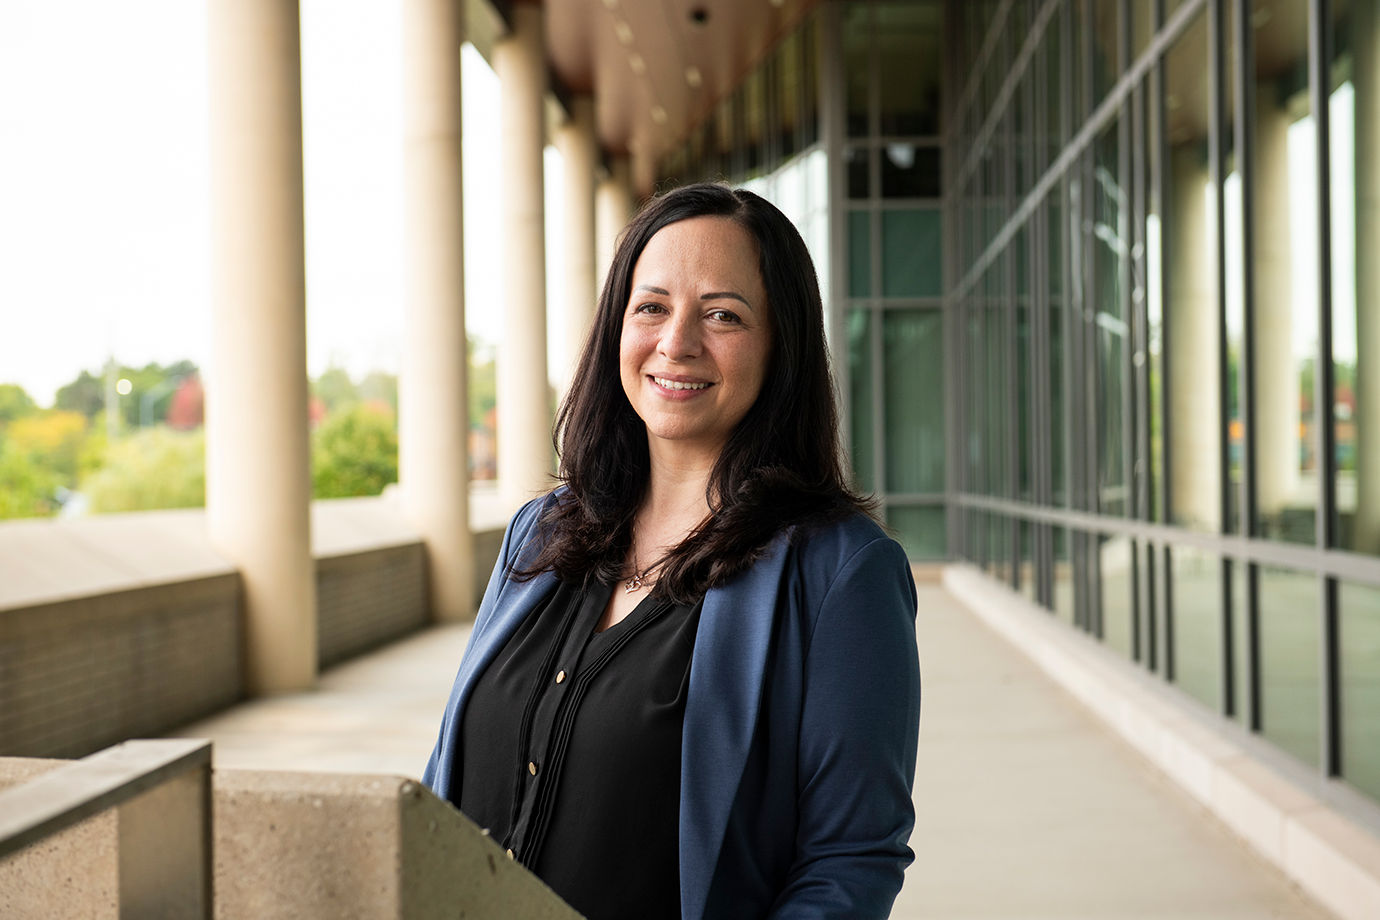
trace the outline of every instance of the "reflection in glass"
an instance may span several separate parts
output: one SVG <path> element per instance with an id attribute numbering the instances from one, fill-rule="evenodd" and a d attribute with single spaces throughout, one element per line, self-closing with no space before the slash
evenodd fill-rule
<path id="1" fill-rule="evenodd" d="M 886 2 L 875 5 L 880 107 L 880 133 L 885 136 L 914 135 L 937 135 L 940 131 L 940 77 L 943 65 L 942 26 L 942 4 L 933 0 L 910 2 Z"/>
<path id="2" fill-rule="evenodd" d="M 1256 27 L 1254 182 L 1254 304 L 1256 432 L 1256 486 L 1259 535 L 1290 542 L 1314 543 L 1319 486 L 1313 384 L 1318 342 L 1316 143 L 1308 91 L 1308 13 L 1306 0 L 1286 0 L 1270 4 L 1271 15 Z"/>
<path id="3" fill-rule="evenodd" d="M 875 452 L 873 440 L 873 401 L 872 382 L 871 311 L 857 309 L 849 311 L 848 324 L 851 459 L 855 481 L 860 491 L 871 494 L 875 488 Z"/>
<path id="4" fill-rule="evenodd" d="M 886 512 L 886 525 L 896 532 L 896 538 L 905 549 L 908 557 L 913 560 L 941 560 L 947 555 L 946 512 L 944 506 L 908 506 L 888 505 Z"/>
<path id="5" fill-rule="evenodd" d="M 1133 543 L 1128 537 L 1099 535 L 1097 539 L 1099 547 L 1098 561 L 1100 574 L 1103 639 L 1108 646 L 1127 658 L 1132 658 L 1133 642 Z"/>
<path id="6" fill-rule="evenodd" d="M 845 7 L 843 29 L 843 50 L 846 87 L 846 112 L 847 132 L 849 137 L 865 137 L 869 134 L 870 57 L 871 5 L 863 3 L 850 3 Z"/>
<path id="7" fill-rule="evenodd" d="M 866 297 L 871 295 L 871 215 L 866 211 L 852 211 L 848 213 L 849 297 Z"/>
<path id="8" fill-rule="evenodd" d="M 1219 317 L 1216 294 L 1215 211 L 1208 161 L 1208 50 L 1206 16 L 1199 15 L 1166 55 L 1167 88 L 1164 105 L 1170 151 L 1164 193 L 1169 207 L 1163 254 L 1166 263 L 1167 352 L 1173 362 L 1166 383 L 1170 425 L 1169 464 L 1172 482 L 1171 521 L 1197 530 L 1218 531 L 1221 525 L 1221 478 L 1218 464 L 1221 448 L 1219 360 Z"/>
<path id="9" fill-rule="evenodd" d="M 1074 610 L 1073 577 L 1070 553 L 1070 542 L 1068 529 L 1062 528 L 1054 528 L 1053 533 L 1053 591 L 1054 613 L 1065 623 L 1072 625 Z"/>
<path id="10" fill-rule="evenodd" d="M 849 147 L 845 153 L 848 187 L 848 198 L 856 200 L 869 198 L 871 194 L 871 183 L 870 150 L 865 147 Z"/>
<path id="11" fill-rule="evenodd" d="M 1175 546 L 1171 553 L 1173 585 L 1172 642 L 1175 682 L 1186 692 L 1214 709 L 1220 708 L 1222 661 L 1221 561 L 1217 555 L 1191 547 Z"/>
<path id="12" fill-rule="evenodd" d="M 883 314 L 884 384 L 886 451 L 886 491 L 896 493 L 942 492 L 944 488 L 943 315 L 940 309 L 888 310 Z"/>
<path id="13" fill-rule="evenodd" d="M 1309 764 L 1317 765 L 1320 751 L 1319 610 L 1320 588 L 1316 575 L 1263 566 L 1259 573 L 1260 584 L 1259 595 L 1261 730 L 1265 737 Z"/>
<path id="14" fill-rule="evenodd" d="M 1336 481 L 1341 545 L 1358 552 L 1380 555 L 1380 259 L 1374 256 L 1380 249 L 1380 113 L 1380 0 L 1353 0 L 1334 5 L 1336 58 L 1332 65 L 1333 85 L 1330 100 L 1331 257 L 1335 428 L 1338 473 Z"/>
<path id="15" fill-rule="evenodd" d="M 941 212 L 937 207 L 911 210 L 887 210 L 882 213 L 883 295 L 889 297 L 922 296 L 937 297 L 942 294 Z"/>
<path id="16" fill-rule="evenodd" d="M 1380 800 L 1380 588 L 1344 582 L 1340 585 L 1340 695 L 1341 763 L 1342 775 L 1351 785 Z"/>
<path id="17" fill-rule="evenodd" d="M 921 146 L 906 142 L 893 142 L 884 146 L 881 151 L 882 196 L 888 198 L 936 197 L 940 196 L 940 148 L 931 146 Z"/>
<path id="18" fill-rule="evenodd" d="M 1099 508 L 1104 514 L 1125 515 L 1128 501 L 1127 452 L 1129 433 L 1130 368 L 1126 356 L 1129 351 L 1130 329 L 1123 302 L 1122 263 L 1129 253 L 1128 201 L 1118 177 L 1118 121 L 1114 120 L 1099 136 L 1095 144 L 1093 196 L 1094 215 L 1093 238 L 1094 297 L 1099 384 L 1097 388 Z"/>

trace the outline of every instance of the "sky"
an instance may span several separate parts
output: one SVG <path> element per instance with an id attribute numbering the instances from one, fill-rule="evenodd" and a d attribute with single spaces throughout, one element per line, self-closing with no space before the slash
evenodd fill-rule
<path id="1" fill-rule="evenodd" d="M 206 4 L 184 0 L 67 0 L 61 3 L 0 3 L 0 382 L 21 383 L 42 406 L 83 369 L 98 370 L 110 355 L 130 366 L 189 358 L 205 368 L 210 350 L 210 288 Z M 405 289 L 403 187 L 401 29 L 399 0 L 301 0 L 307 280 L 308 368 L 313 377 L 334 362 L 358 377 L 374 369 L 398 371 Z M 498 83 L 486 63 L 468 44 L 463 50 L 467 326 L 490 346 L 502 336 L 501 234 L 494 231 L 500 165 Z M 548 284 L 560 277 L 560 158 L 547 148 Z M 551 296 L 550 327 L 560 328 L 560 298 Z"/>

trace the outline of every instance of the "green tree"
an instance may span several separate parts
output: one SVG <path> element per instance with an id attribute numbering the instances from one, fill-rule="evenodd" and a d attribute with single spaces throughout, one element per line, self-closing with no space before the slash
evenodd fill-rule
<path id="1" fill-rule="evenodd" d="M 398 376 L 374 369 L 360 383 L 358 387 L 358 397 L 365 402 L 371 402 L 389 407 L 390 411 L 396 415 L 398 407 Z"/>
<path id="2" fill-rule="evenodd" d="M 361 401 L 358 389 L 347 371 L 343 368 L 332 365 L 311 384 L 311 394 L 321 400 L 328 414 L 334 414 L 348 409 Z"/>
<path id="3" fill-rule="evenodd" d="M 88 419 L 77 411 L 49 410 L 30 414 L 11 423 L 6 428 L 6 440 L 28 458 L 30 462 L 52 474 L 60 484 L 69 487 L 75 485 L 79 464 L 87 437 Z"/>
<path id="4" fill-rule="evenodd" d="M 13 442 L 0 443 L 0 519 L 45 516 L 57 510 L 56 491 L 59 484 L 55 475 L 38 464 Z"/>
<path id="5" fill-rule="evenodd" d="M 472 336 L 467 339 L 469 355 L 468 394 L 469 400 L 469 423 L 472 428 L 481 427 L 488 412 L 496 406 L 496 369 L 493 350 L 478 339 Z"/>
<path id="6" fill-rule="evenodd" d="M 142 430 L 108 445 L 105 450 L 103 465 L 82 479 L 81 491 L 88 495 L 92 512 L 111 512 L 204 506 L 205 485 L 204 464 L 204 439 L 202 431 L 178 432 L 160 426 Z"/>
<path id="7" fill-rule="evenodd" d="M 55 408 L 79 412 L 90 419 L 104 410 L 105 402 L 105 385 L 102 377 L 83 370 L 74 381 L 58 389 L 55 401 Z"/>
<path id="8" fill-rule="evenodd" d="M 376 495 L 398 478 L 398 442 L 394 418 L 368 405 L 357 405 L 329 417 L 313 432 L 312 455 L 313 493 L 315 498 L 329 498 Z"/>
<path id="9" fill-rule="evenodd" d="M 0 384 L 0 430 L 8 423 L 37 411 L 36 404 L 30 395 L 19 384 Z"/>

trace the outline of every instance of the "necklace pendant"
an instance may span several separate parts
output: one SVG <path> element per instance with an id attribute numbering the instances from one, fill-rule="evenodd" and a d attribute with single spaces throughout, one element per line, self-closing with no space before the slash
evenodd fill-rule
<path id="1" fill-rule="evenodd" d="M 630 594 L 638 590 L 643 586 L 642 578 L 640 575 L 636 575 L 625 583 L 625 593 Z"/>

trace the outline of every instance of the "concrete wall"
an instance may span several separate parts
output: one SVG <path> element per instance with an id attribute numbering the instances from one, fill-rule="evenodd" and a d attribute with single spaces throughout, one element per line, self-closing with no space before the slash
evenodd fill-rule
<path id="1" fill-rule="evenodd" d="M 534 920 L 573 920 L 579 916 L 525 869 L 513 862 L 464 815 L 413 780 L 392 776 L 362 776 L 217 770 L 213 775 L 214 877 L 216 920 L 338 920 L 428 920 L 444 918 L 530 918 Z M 53 917 L 118 918 L 118 830 L 116 813 L 108 811 L 0 861 L 0 915 L 10 920 Z M 0 758 L 0 790 L 38 775 L 63 762 Z"/>
<path id="2" fill-rule="evenodd" d="M 218 711 L 244 697 L 242 599 L 238 572 L 209 547 L 202 510 L 191 509 L 91 517 L 73 521 L 19 521 L 0 524 L 0 755 L 76 758 L 129 738 L 155 736 Z M 312 523 L 319 603 L 319 666 L 327 667 L 422 628 L 429 621 L 424 548 L 389 499 L 370 498 L 313 502 Z M 501 523 L 485 519 L 475 535 L 476 569 L 485 573 L 475 588 L 480 596 L 501 544 Z"/>

